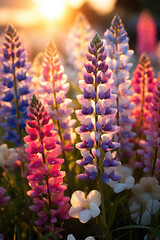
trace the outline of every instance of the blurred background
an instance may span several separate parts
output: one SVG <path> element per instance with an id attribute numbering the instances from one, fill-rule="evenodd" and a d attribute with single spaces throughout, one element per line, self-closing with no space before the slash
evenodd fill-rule
<path id="1" fill-rule="evenodd" d="M 124 24 L 126 30 L 130 39 L 130 48 L 135 50 L 136 46 L 136 27 L 139 16 L 143 10 L 148 10 L 153 17 L 157 28 L 156 33 L 157 45 L 160 38 L 160 0 L 83 0 L 13 0 L 0 0 L 0 44 L 2 44 L 4 37 L 4 29 L 9 22 L 15 26 L 28 52 L 29 60 L 32 60 L 38 52 L 43 51 L 46 45 L 51 38 L 54 40 L 58 48 L 63 54 L 63 48 L 67 43 L 67 36 L 73 25 L 75 19 L 78 12 L 82 12 L 86 17 L 92 26 L 100 35 L 102 38 L 104 32 L 110 25 L 113 16 L 117 13 L 119 14 Z"/>

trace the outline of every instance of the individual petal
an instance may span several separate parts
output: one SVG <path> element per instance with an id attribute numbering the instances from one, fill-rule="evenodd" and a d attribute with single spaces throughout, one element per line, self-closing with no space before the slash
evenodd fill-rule
<path id="1" fill-rule="evenodd" d="M 90 207 L 91 213 L 93 218 L 97 217 L 100 213 L 100 210 L 98 206 L 93 202 L 89 204 L 89 209 Z"/>
<path id="2" fill-rule="evenodd" d="M 79 219 L 82 223 L 86 223 L 87 222 L 91 219 L 92 215 L 92 214 L 91 210 L 87 209 L 86 209 L 82 211 L 81 211 L 79 215 Z"/>
<path id="3" fill-rule="evenodd" d="M 76 240 L 74 236 L 72 235 L 74 234 L 70 234 L 67 236 L 67 240 Z"/>
<path id="4" fill-rule="evenodd" d="M 79 218 L 79 216 L 80 212 L 84 209 L 81 205 L 81 207 L 71 207 L 69 211 L 69 216 L 73 217 L 74 218 Z"/>
<path id="5" fill-rule="evenodd" d="M 86 202 L 85 193 L 79 190 L 77 191 L 76 191 L 72 194 L 71 199 L 71 205 L 75 207 L 83 207 L 84 206 Z"/>
<path id="6" fill-rule="evenodd" d="M 87 203 L 89 204 L 93 202 L 99 207 L 101 203 L 101 196 L 100 192 L 97 191 L 97 190 L 94 190 L 90 191 L 87 197 Z"/>
<path id="7" fill-rule="evenodd" d="M 113 188 L 113 189 L 115 193 L 119 193 L 125 190 L 126 188 L 126 184 L 124 183 L 116 183 Z"/>

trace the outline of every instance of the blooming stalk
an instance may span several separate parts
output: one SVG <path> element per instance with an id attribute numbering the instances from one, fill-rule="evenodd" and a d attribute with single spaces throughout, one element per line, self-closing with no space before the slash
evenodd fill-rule
<path id="1" fill-rule="evenodd" d="M 60 229 L 54 226 L 56 222 L 58 217 L 63 220 L 69 218 L 68 212 L 69 204 L 69 197 L 64 197 L 64 192 L 67 188 L 63 183 L 63 177 L 65 176 L 65 172 L 60 171 L 61 165 L 64 161 L 63 159 L 57 157 L 59 148 L 56 144 L 56 139 L 57 131 L 52 130 L 54 126 L 52 121 L 37 98 L 33 95 L 29 109 L 28 116 L 30 120 L 27 121 L 26 131 L 30 134 L 23 139 L 30 146 L 24 149 L 28 155 L 28 159 L 29 161 L 28 166 L 29 174 L 27 178 L 32 189 L 27 192 L 29 196 L 33 198 L 34 205 L 30 206 L 30 210 L 36 210 L 37 214 L 39 218 L 35 222 L 36 225 L 39 226 L 41 231 L 48 231 L 50 232 L 59 230 Z"/>
<path id="2" fill-rule="evenodd" d="M 76 135 L 73 131 L 73 127 L 77 120 L 71 119 L 71 115 L 73 111 L 73 109 L 69 107 L 72 103 L 72 99 L 66 98 L 66 95 L 69 89 L 69 83 L 65 81 L 67 81 L 67 77 L 64 73 L 64 69 L 59 60 L 59 56 L 55 44 L 51 41 L 50 41 L 45 51 L 44 57 L 43 68 L 43 74 L 40 83 L 39 95 L 41 100 L 55 124 L 56 129 L 58 130 L 58 134 L 57 143 L 61 145 L 61 151 L 63 155 L 65 167 L 67 174 L 67 179 L 70 188 L 69 169 L 66 153 L 73 149 L 72 144 Z"/>
<path id="3" fill-rule="evenodd" d="M 154 19 L 151 14 L 147 11 L 143 11 L 140 15 L 137 23 L 136 30 L 137 35 L 136 46 L 137 51 L 139 55 L 145 52 L 146 53 L 152 57 L 155 52 L 157 41 L 157 27 Z"/>
<path id="4" fill-rule="evenodd" d="M 113 120 L 116 113 L 116 109 L 109 106 L 116 100 L 116 95 L 110 93 L 110 89 L 113 84 L 113 80 L 110 79 L 111 74 L 106 63 L 106 56 L 105 49 L 101 40 L 96 32 L 88 48 L 88 52 L 87 57 L 88 61 L 85 65 L 86 72 L 84 74 L 84 80 L 80 80 L 80 87 L 84 94 L 77 97 L 80 104 L 82 104 L 82 110 L 77 110 L 76 113 L 77 117 L 81 123 L 81 127 L 76 128 L 76 132 L 80 135 L 82 142 L 78 143 L 76 146 L 81 152 L 83 159 L 77 161 L 77 164 L 85 167 L 85 173 L 77 175 L 79 179 L 85 180 L 89 178 L 93 180 L 97 177 L 97 181 L 99 189 L 102 199 L 102 213 L 104 221 L 106 221 L 105 216 L 104 200 L 102 182 L 102 178 L 105 183 L 109 181 L 109 179 L 116 180 L 122 178 L 119 176 L 114 174 L 114 167 L 120 164 L 120 162 L 114 160 L 113 157 L 110 157 L 111 153 L 110 151 L 116 149 L 120 144 L 116 142 L 112 142 L 112 138 L 113 134 L 118 132 L 119 128 L 113 125 Z M 107 175 L 104 171 L 104 167 L 112 169 Z"/>
<path id="5" fill-rule="evenodd" d="M 112 78 L 114 81 L 114 86 L 110 92 L 117 94 L 116 105 L 117 109 L 118 109 L 116 118 L 118 126 L 120 126 L 120 131 L 118 136 L 120 143 L 121 151 L 117 151 L 119 156 L 121 159 L 121 152 L 123 151 L 127 158 L 132 153 L 132 149 L 133 145 L 131 141 L 135 134 L 132 130 L 132 124 L 134 120 L 131 116 L 131 110 L 135 106 L 130 101 L 130 96 L 132 95 L 132 91 L 130 88 L 130 81 L 128 80 L 129 76 L 129 71 L 132 66 L 132 64 L 128 62 L 130 58 L 133 54 L 133 51 L 129 49 L 129 39 L 125 30 L 122 22 L 119 16 L 117 14 L 112 20 L 110 28 L 105 31 L 104 35 L 106 42 L 105 47 L 106 45 L 106 50 L 109 67 L 113 72 L 112 74 Z"/>
<path id="6" fill-rule="evenodd" d="M 72 29 L 70 33 L 69 34 L 69 38 L 68 51 L 69 59 L 72 64 L 74 63 L 77 69 L 78 73 L 78 78 L 79 80 L 83 79 L 83 72 L 82 70 L 84 66 L 84 63 L 86 59 L 86 55 L 85 55 L 91 38 L 93 37 L 94 33 L 94 31 L 89 23 L 87 19 L 82 13 L 78 13 L 77 17 L 76 18 Z"/>
<path id="7" fill-rule="evenodd" d="M 18 36 L 14 28 L 10 24 L 6 29 L 5 41 L 3 44 L 3 50 L 2 48 L 3 53 L 1 57 L 1 61 L 3 66 L 2 75 L 3 84 L 5 87 L 4 92 L 1 98 L 3 102 L 2 114 L 4 114 L 5 122 L 1 124 L 5 130 L 6 134 L 2 139 L 9 140 L 12 142 L 16 142 L 19 147 L 19 144 L 22 148 L 23 142 L 23 131 L 25 130 L 27 114 L 28 101 L 27 96 L 30 92 L 29 88 L 29 84 L 31 77 L 27 75 L 28 70 L 29 72 L 30 64 L 26 60 L 26 54 L 24 49 L 22 46 Z"/>
<path id="8" fill-rule="evenodd" d="M 160 81 L 157 85 L 157 86 L 153 95 L 153 97 L 149 106 L 148 105 L 148 110 L 150 113 L 146 115 L 147 123 L 148 123 L 147 128 L 144 132 L 145 136 L 146 136 L 146 140 L 141 141 L 139 145 L 143 147 L 143 149 L 138 150 L 139 155 L 140 153 L 141 158 L 141 162 L 137 162 L 136 164 L 139 168 L 140 167 L 144 168 L 144 172 L 150 173 L 153 177 L 154 173 L 158 178 L 158 175 L 157 175 L 160 171 L 160 149 L 159 151 L 160 143 L 160 111 L 159 107 L 160 103 Z"/>
<path id="9" fill-rule="evenodd" d="M 151 116 L 151 113 L 149 109 L 149 105 L 153 96 L 153 92 L 154 92 L 157 80 L 157 79 L 154 78 L 154 73 L 149 59 L 147 55 L 146 54 L 142 54 L 139 59 L 139 62 L 134 72 L 133 73 L 133 77 L 131 81 L 132 82 L 133 94 L 131 100 L 135 103 L 136 107 L 132 110 L 132 115 L 136 120 L 134 124 L 135 131 L 137 132 L 137 138 L 138 138 L 137 142 L 141 139 L 144 133 L 144 129 L 148 128 L 147 127 L 147 116 Z"/>

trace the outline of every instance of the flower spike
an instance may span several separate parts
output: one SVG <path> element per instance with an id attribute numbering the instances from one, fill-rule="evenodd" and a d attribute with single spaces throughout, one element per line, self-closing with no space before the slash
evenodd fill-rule
<path id="1" fill-rule="evenodd" d="M 28 117 L 26 129 L 29 135 L 24 138 L 24 142 L 28 143 L 29 147 L 25 148 L 25 151 L 28 155 L 28 167 L 29 173 L 27 177 L 29 184 L 32 189 L 27 192 L 30 197 L 33 197 L 34 204 L 30 206 L 30 210 L 32 211 L 36 210 L 38 218 L 35 223 L 43 233 L 47 231 L 51 232 L 59 230 L 55 225 L 58 217 L 63 220 L 69 218 L 68 214 L 69 202 L 68 204 L 69 198 L 64 196 L 64 192 L 67 188 L 63 183 L 63 177 L 65 176 L 65 172 L 60 171 L 61 165 L 65 160 L 58 158 L 58 145 L 56 145 L 56 138 L 57 132 L 53 130 L 54 125 L 48 114 L 44 109 L 44 107 L 34 94 L 28 109 Z"/>
<path id="2" fill-rule="evenodd" d="M 0 125 L 6 130 L 6 134 L 2 139 L 9 140 L 12 142 L 16 142 L 18 146 L 23 144 L 23 130 L 25 129 L 26 123 L 27 113 L 28 101 L 27 97 L 30 92 L 29 85 L 31 78 L 28 74 L 29 68 L 30 68 L 30 64 L 26 62 L 26 54 L 24 49 L 22 46 L 18 36 L 13 26 L 9 24 L 6 30 L 5 41 L 3 44 L 3 50 L 2 48 L 3 53 L 1 57 L 1 61 L 3 66 L 2 77 L 4 88 L 3 94 L 1 98 L 3 105 L 1 111 L 4 116 L 5 122 Z"/>
<path id="3" fill-rule="evenodd" d="M 123 151 L 127 159 L 132 153 L 132 146 L 133 148 L 132 140 L 135 135 L 136 134 L 130 130 L 132 130 L 132 126 L 134 119 L 130 117 L 130 113 L 134 106 L 130 101 L 130 96 L 132 95 L 132 91 L 130 88 L 130 81 L 128 80 L 129 76 L 129 71 L 132 66 L 132 64 L 128 62 L 130 58 L 133 54 L 133 51 L 129 49 L 129 43 L 128 45 L 129 39 L 127 33 L 124 28 L 124 26 L 118 14 L 116 14 L 112 20 L 110 28 L 105 31 L 104 36 L 106 41 L 106 45 L 105 43 L 109 67 L 113 70 L 112 77 L 114 81 L 114 86 L 111 91 L 111 92 L 116 94 L 117 96 L 116 102 L 116 106 L 118 110 L 116 118 L 118 127 L 120 125 L 120 131 L 118 135 L 121 146 L 120 151 L 117 152 L 120 158 Z"/>

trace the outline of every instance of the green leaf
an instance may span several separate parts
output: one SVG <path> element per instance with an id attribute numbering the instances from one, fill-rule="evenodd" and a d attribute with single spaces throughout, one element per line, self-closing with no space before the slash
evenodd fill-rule
<path id="1" fill-rule="evenodd" d="M 118 201 L 115 201 L 114 204 L 111 209 L 108 221 L 108 225 L 107 223 L 109 229 L 110 229 L 112 225 L 115 218 L 116 211 L 118 203 Z"/>
<path id="2" fill-rule="evenodd" d="M 127 226 L 121 227 L 113 230 L 112 232 L 119 231 L 119 230 L 132 229 L 145 229 L 152 232 L 154 231 L 154 229 L 146 226 L 138 225 L 129 225 Z"/>
<path id="3" fill-rule="evenodd" d="M 19 229 L 17 225 L 16 230 L 16 235 L 18 240 L 23 240 L 22 237 L 20 229 Z"/>

